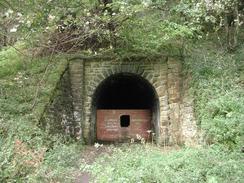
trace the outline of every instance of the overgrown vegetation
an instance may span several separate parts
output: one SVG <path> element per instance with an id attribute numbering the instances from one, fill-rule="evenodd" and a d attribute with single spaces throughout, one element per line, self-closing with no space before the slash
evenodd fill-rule
<path id="1" fill-rule="evenodd" d="M 92 165 L 81 165 L 81 170 L 90 172 L 93 178 L 94 182 L 106 183 L 137 182 L 156 182 L 167 183 L 172 182 L 177 183 L 190 182 L 188 183 L 200 182 L 221 182 L 225 183 L 234 182 L 242 182 L 244 175 L 243 173 L 244 169 L 242 155 L 241 153 L 227 151 L 218 147 L 194 149 L 186 148 L 187 149 L 165 151 L 163 148 L 159 148 L 148 145 L 144 146 L 138 145 L 127 145 L 112 149 L 113 154 L 105 154 L 99 158 Z"/>
<path id="2" fill-rule="evenodd" d="M 41 48 L 41 54 L 46 54 L 52 52 L 75 52 L 83 50 L 87 54 L 103 54 L 109 52 L 121 57 L 127 57 L 131 54 L 141 54 L 147 57 L 156 54 L 160 54 L 174 50 L 172 54 L 183 47 L 185 43 L 191 39 L 200 39 L 209 33 L 218 32 L 224 29 L 226 38 L 225 46 L 232 51 L 238 44 L 238 37 L 244 17 L 244 6 L 242 0 L 230 0 L 226 1 L 222 0 L 215 1 L 207 0 L 206 1 L 196 0 L 191 1 L 187 0 L 176 1 L 158 0 L 128 0 L 124 1 L 118 0 L 74 0 L 71 2 L 64 0 L 61 1 L 51 0 L 46 3 L 44 0 L 39 0 L 34 3 L 30 1 L 15 0 L 10 2 L 4 0 L 1 2 L 2 8 L 0 10 L 2 29 L 1 33 L 3 45 L 6 45 L 11 38 L 20 39 L 16 34 L 21 35 L 21 38 Z"/>
<path id="3" fill-rule="evenodd" d="M 203 136 L 207 144 L 218 143 L 223 144 L 230 149 L 240 148 L 243 146 L 244 138 L 244 108 L 243 78 L 240 77 L 243 75 L 244 58 L 243 49 L 244 49 L 243 44 L 239 47 L 238 51 L 234 53 L 227 53 L 222 47 L 218 48 L 219 44 L 214 43 L 211 41 L 207 40 L 202 44 L 197 44 L 192 47 L 191 54 L 185 60 L 185 64 L 186 70 L 190 71 L 192 76 L 192 92 L 195 97 L 195 109 L 198 120 L 198 124 L 203 130 Z"/>
<path id="4" fill-rule="evenodd" d="M 62 145 L 67 142 L 67 138 L 51 135 L 39 128 L 38 126 L 40 118 L 45 108 L 48 103 L 62 72 L 66 67 L 67 61 L 58 56 L 40 58 L 28 56 L 23 53 L 19 53 L 16 49 L 21 49 L 24 52 L 25 45 L 16 45 L 16 48 L 6 48 L 0 52 L 0 126 L 0 182 L 12 182 L 19 181 L 26 182 L 32 174 L 35 177 L 42 171 L 49 175 L 50 180 L 55 175 L 55 171 L 64 172 L 69 172 L 68 162 L 75 162 L 75 153 L 81 148 L 74 145 Z M 71 154 L 69 158 L 65 159 L 64 156 Z M 43 162 L 45 158 L 45 164 Z M 56 166 L 54 171 L 54 165 Z"/>
<path id="5" fill-rule="evenodd" d="M 0 5 L 0 175 L 0 182 L 73 182 L 78 171 L 89 171 L 96 182 L 240 182 L 244 179 L 243 154 L 239 153 L 244 144 L 244 94 L 243 90 L 244 80 L 244 52 L 243 37 L 244 6 L 242 0 L 204 0 L 185 0 L 177 1 L 155 0 L 100 1 L 80 0 L 69 1 L 43 0 L 32 1 L 18 0 L 1 0 Z M 81 144 L 64 135 L 52 135 L 39 127 L 39 120 L 49 102 L 67 62 L 61 54 L 65 52 L 92 56 L 97 55 L 110 55 L 121 58 L 144 57 L 149 59 L 155 56 L 166 55 L 179 56 L 184 59 L 184 68 L 186 72 L 190 72 L 192 77 L 191 91 L 195 98 L 195 108 L 199 129 L 201 129 L 201 148 L 195 149 L 183 149 L 171 152 L 161 152 L 162 149 L 149 146 L 137 146 L 113 147 L 111 156 L 102 156 L 89 165 L 85 164 L 80 160 Z"/>

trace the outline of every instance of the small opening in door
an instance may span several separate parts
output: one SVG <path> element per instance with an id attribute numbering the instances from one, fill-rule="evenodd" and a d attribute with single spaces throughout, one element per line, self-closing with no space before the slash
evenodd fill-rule
<path id="1" fill-rule="evenodd" d="M 128 115 L 124 115 L 120 116 L 120 126 L 123 127 L 129 127 L 130 123 L 130 116 Z"/>

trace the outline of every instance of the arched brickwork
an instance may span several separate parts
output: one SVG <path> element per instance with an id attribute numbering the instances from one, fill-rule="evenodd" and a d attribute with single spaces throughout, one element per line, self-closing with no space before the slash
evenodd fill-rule
<path id="1" fill-rule="evenodd" d="M 70 72 L 71 86 L 73 95 L 74 115 L 77 127 L 77 134 L 83 138 L 88 143 L 93 143 L 95 139 L 94 125 L 95 121 L 93 98 L 97 88 L 106 79 L 111 76 L 122 73 L 128 73 L 139 76 L 149 83 L 154 89 L 158 99 L 158 130 L 157 128 L 158 143 L 164 145 L 194 141 L 196 134 L 196 130 L 193 110 L 187 115 L 182 111 L 193 109 L 193 102 L 188 102 L 190 101 L 186 85 L 182 76 L 181 61 L 174 59 L 162 58 L 162 59 L 151 61 L 124 61 L 102 60 L 73 60 L 70 64 Z"/>
<path id="2" fill-rule="evenodd" d="M 96 116 L 96 112 L 99 106 L 99 97 L 103 92 L 102 97 L 106 96 L 105 92 L 109 92 L 109 88 L 104 89 L 107 83 L 112 80 L 117 82 L 117 86 L 120 85 L 120 80 L 128 82 L 126 86 L 121 87 L 120 90 L 124 88 L 126 90 L 132 88 L 133 91 L 128 91 L 129 95 L 121 95 L 119 92 L 114 94 L 116 97 L 123 97 L 122 101 L 116 103 L 112 107 L 108 107 L 105 109 L 115 109 L 117 105 L 119 109 L 150 109 L 152 115 L 151 126 L 151 130 L 157 135 L 153 138 L 158 142 L 160 135 L 159 126 L 160 128 L 160 122 L 159 115 L 160 117 L 159 102 L 159 98 L 157 93 L 153 85 L 146 79 L 142 77 L 136 72 L 128 72 L 128 70 L 123 70 L 117 73 L 111 73 L 101 82 L 99 84 L 96 88 L 92 96 L 92 104 L 91 111 L 92 117 L 90 123 L 90 130 L 91 136 L 90 134 L 91 139 L 96 139 L 96 120 L 97 122 Z M 120 106 L 124 99 L 127 98 L 133 102 L 130 102 L 125 106 Z M 110 93 L 110 98 L 114 95 Z M 107 104 L 105 105 L 111 106 L 111 104 Z M 129 83 L 133 84 L 129 86 Z M 141 86 L 144 89 L 140 89 Z M 112 103 L 114 101 L 108 101 Z"/>

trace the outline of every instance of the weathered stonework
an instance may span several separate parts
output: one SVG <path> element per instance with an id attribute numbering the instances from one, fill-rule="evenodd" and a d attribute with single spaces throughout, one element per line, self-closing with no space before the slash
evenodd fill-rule
<path id="1" fill-rule="evenodd" d="M 154 129 L 156 133 L 158 143 L 163 145 L 176 144 L 186 144 L 191 145 L 195 143 L 196 131 L 196 125 L 194 117 L 193 105 L 193 101 L 189 93 L 189 81 L 188 77 L 182 75 L 182 65 L 180 60 L 169 58 L 164 58 L 151 61 L 146 60 L 134 61 L 93 60 L 82 60 L 77 59 L 70 61 L 69 69 L 71 86 L 71 92 L 73 99 L 73 111 L 76 137 L 84 139 L 86 143 L 93 143 L 96 139 L 95 122 L 96 124 L 96 115 L 94 105 L 94 95 L 99 85 L 109 77 L 121 73 L 130 73 L 141 77 L 145 80 L 149 82 L 154 89 L 158 99 L 157 116 L 153 118 L 156 128 Z"/>
<path id="2" fill-rule="evenodd" d="M 183 78 L 182 94 L 180 108 L 181 108 L 180 115 L 181 127 L 182 137 L 182 141 L 188 146 L 193 146 L 196 144 L 197 140 L 197 127 L 196 120 L 194 114 L 194 107 L 193 109 L 194 103 L 193 98 L 190 92 L 189 83 L 191 79 L 192 78 L 188 75 L 184 75 Z"/>
<path id="3" fill-rule="evenodd" d="M 70 136 L 74 137 L 75 126 L 77 126 L 75 123 L 73 112 L 74 111 L 73 106 L 73 97 L 71 94 L 71 87 L 69 71 L 65 70 L 63 74 L 61 75 L 60 80 L 57 84 L 56 88 L 53 94 L 53 96 L 51 96 L 51 100 L 47 106 L 45 111 L 44 112 L 40 121 L 40 126 L 50 133 L 52 134 L 61 133 Z"/>

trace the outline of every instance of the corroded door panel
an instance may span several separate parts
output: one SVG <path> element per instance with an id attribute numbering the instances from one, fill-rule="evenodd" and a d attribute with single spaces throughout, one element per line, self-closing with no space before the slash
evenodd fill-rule
<path id="1" fill-rule="evenodd" d="M 136 110 L 97 110 L 97 121 L 96 126 L 97 136 L 97 140 L 106 141 L 120 141 L 132 138 L 136 139 L 137 135 L 138 135 L 144 138 L 144 139 L 148 139 L 149 135 L 148 130 L 151 130 L 151 111 L 149 110 L 140 110 L 134 109 Z"/>

